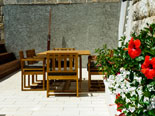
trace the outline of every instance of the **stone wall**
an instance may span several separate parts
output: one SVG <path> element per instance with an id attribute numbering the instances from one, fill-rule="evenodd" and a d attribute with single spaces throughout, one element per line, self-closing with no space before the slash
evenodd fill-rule
<path id="1" fill-rule="evenodd" d="M 132 28 L 134 32 L 135 30 L 138 34 L 142 28 L 146 26 L 146 23 L 152 24 L 150 23 L 155 23 L 155 0 L 139 0 L 134 2 L 132 8 L 133 6 L 133 21 Z"/>
<path id="2" fill-rule="evenodd" d="M 65 4 L 80 3 L 95 3 L 110 2 L 118 2 L 121 0 L 5 0 L 4 3 L 5 4 Z"/>
<path id="3" fill-rule="evenodd" d="M 3 9 L 4 17 L 5 40 L 6 46 L 8 51 L 12 51 L 16 53 L 17 58 L 19 54 L 19 50 L 25 50 L 35 48 L 37 53 L 47 50 L 47 41 L 49 17 L 49 9 L 52 8 L 51 41 L 51 48 L 56 47 L 60 48 L 62 47 L 71 48 L 75 48 L 79 50 L 90 50 L 93 55 L 96 48 L 102 48 L 103 44 L 107 44 L 109 48 L 113 48 L 117 47 L 118 39 L 118 29 L 120 9 L 120 2 L 104 2 L 102 3 L 97 3 L 75 4 L 65 4 L 53 5 L 55 4 L 49 5 L 20 5 L 6 4 Z M 83 59 L 83 66 L 86 67 L 88 56 L 84 56 Z"/>
<path id="4" fill-rule="evenodd" d="M 3 41 L 4 39 L 4 26 L 3 21 L 4 17 L 2 11 L 3 4 L 3 0 L 0 0 L 0 41 Z"/>
<path id="5" fill-rule="evenodd" d="M 130 2 L 129 11 L 130 12 L 128 16 L 129 24 L 128 22 L 125 34 L 127 35 L 128 41 L 130 37 L 132 32 L 136 32 L 138 35 L 140 32 L 140 30 L 147 26 L 146 23 L 152 24 L 150 23 L 155 23 L 155 0 L 132 0 L 134 1 Z M 128 33 L 130 34 L 127 34 Z"/>

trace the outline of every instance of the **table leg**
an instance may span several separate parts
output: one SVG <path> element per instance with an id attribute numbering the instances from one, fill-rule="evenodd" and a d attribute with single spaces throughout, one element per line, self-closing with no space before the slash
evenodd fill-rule
<path id="1" fill-rule="evenodd" d="M 79 56 L 80 60 L 80 81 L 82 81 L 82 59 L 81 55 Z"/>

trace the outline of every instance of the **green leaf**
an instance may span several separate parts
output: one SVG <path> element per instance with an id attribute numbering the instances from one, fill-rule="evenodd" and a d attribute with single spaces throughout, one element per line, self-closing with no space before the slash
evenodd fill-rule
<path id="1" fill-rule="evenodd" d="M 148 97 L 152 96 L 151 95 L 149 91 L 145 91 L 144 94 L 144 96 Z"/>
<path id="2" fill-rule="evenodd" d="M 148 112 L 149 115 L 154 116 L 155 115 L 155 111 L 152 110 Z"/>
<path id="3" fill-rule="evenodd" d="M 127 93 L 126 96 L 128 98 L 132 97 L 131 96 L 130 93 Z"/>
<path id="4" fill-rule="evenodd" d="M 135 60 L 139 62 L 142 61 L 144 61 L 144 57 L 142 56 L 140 56 L 135 59 Z"/>
<path id="5" fill-rule="evenodd" d="M 130 99 L 133 101 L 137 100 L 136 99 L 136 96 L 134 94 Z"/>
<path id="6" fill-rule="evenodd" d="M 132 71 L 131 71 L 129 76 L 131 83 L 133 81 L 134 77 L 134 75 Z"/>

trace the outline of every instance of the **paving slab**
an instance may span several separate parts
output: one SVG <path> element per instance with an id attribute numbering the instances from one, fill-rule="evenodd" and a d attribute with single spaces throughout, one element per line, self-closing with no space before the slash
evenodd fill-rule
<path id="1" fill-rule="evenodd" d="M 7 116 L 109 116 L 108 107 L 107 105 L 106 107 L 106 97 L 104 92 L 88 92 L 87 85 L 88 84 L 83 83 L 82 87 L 86 90 L 85 91 L 80 93 L 80 97 L 72 96 L 50 96 L 48 99 L 46 96 L 46 91 L 21 91 L 21 71 L 19 71 L 14 74 L 7 77 L 2 81 L 0 81 L 0 115 L 4 114 Z M 83 75 L 82 75 L 86 82 L 88 80 L 88 76 L 87 69 L 82 69 Z M 94 76 L 95 79 L 102 79 L 102 76 Z"/>

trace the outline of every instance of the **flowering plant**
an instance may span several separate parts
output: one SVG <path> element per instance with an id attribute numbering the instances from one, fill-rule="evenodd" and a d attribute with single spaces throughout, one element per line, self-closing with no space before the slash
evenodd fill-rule
<path id="1" fill-rule="evenodd" d="M 104 73 L 108 79 L 107 80 L 110 84 L 109 88 L 115 95 L 119 95 L 116 100 L 115 102 L 117 105 L 117 109 L 123 113 L 127 116 L 153 116 L 155 113 L 155 24 L 152 24 L 147 27 L 143 29 L 139 35 L 135 33 L 133 33 L 131 39 L 126 44 L 125 41 L 126 37 L 122 37 L 121 41 L 122 43 L 121 47 L 112 50 L 108 49 L 105 47 L 102 49 L 97 49 L 96 51 L 99 55 L 97 56 L 97 60 L 100 65 L 101 63 L 101 69 L 104 69 Z M 113 55 L 109 55 L 110 51 L 113 51 Z"/>

